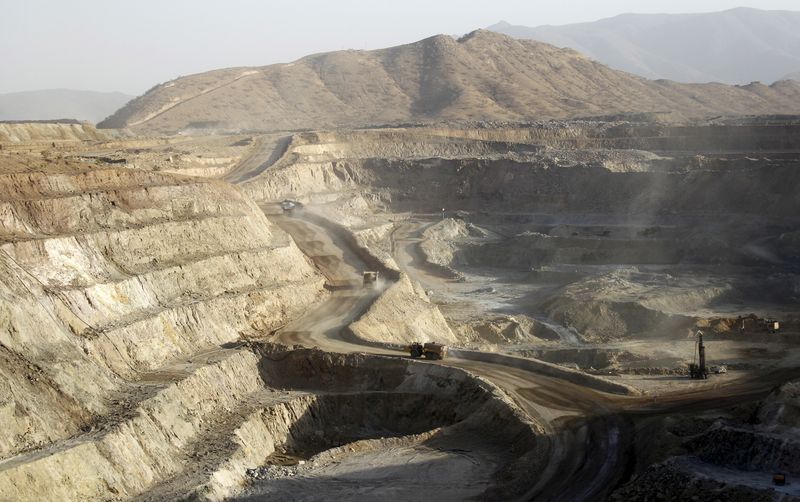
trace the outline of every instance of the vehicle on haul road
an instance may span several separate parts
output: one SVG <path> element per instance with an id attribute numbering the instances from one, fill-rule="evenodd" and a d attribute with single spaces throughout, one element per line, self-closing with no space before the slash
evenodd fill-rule
<path id="1" fill-rule="evenodd" d="M 363 287 L 374 287 L 377 285 L 379 274 L 379 272 L 375 271 L 363 271 Z"/>
<path id="2" fill-rule="evenodd" d="M 439 360 L 444 359 L 447 355 L 447 346 L 439 343 L 431 342 L 423 344 L 419 342 L 413 342 L 405 349 L 408 351 L 411 358 L 419 358 L 424 356 L 426 359 L 433 360 Z"/>
<path id="3" fill-rule="evenodd" d="M 286 199 L 280 203 L 281 208 L 284 214 L 288 216 L 293 216 L 294 212 L 297 207 L 297 203 L 294 201 Z"/>

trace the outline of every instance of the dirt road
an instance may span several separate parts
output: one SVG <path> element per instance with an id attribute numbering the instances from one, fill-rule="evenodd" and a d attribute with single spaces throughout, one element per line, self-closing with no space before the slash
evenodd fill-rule
<path id="1" fill-rule="evenodd" d="M 486 378 L 501 387 L 528 415 L 546 425 L 550 459 L 526 497 L 541 500 L 596 500 L 604 498 L 617 486 L 629 478 L 633 467 L 633 451 L 635 444 L 650 439 L 636 437 L 635 421 L 651 416 L 679 412 L 712 410 L 763 397 L 775 385 L 800 374 L 800 369 L 773 372 L 755 380 L 743 379 L 724 385 L 660 396 L 657 400 L 650 396 L 636 397 L 607 394 L 554 377 L 504 365 L 448 357 L 442 364 L 462 368 Z M 336 237 L 335 225 L 325 229 L 318 218 L 308 222 L 300 213 L 297 217 L 269 216 L 272 220 L 293 237 L 300 248 L 317 266 L 331 283 L 352 285 L 346 289 L 334 291 L 322 305 L 275 333 L 273 340 L 281 343 L 314 346 L 333 352 L 359 352 L 403 356 L 396 351 L 361 345 L 342 336 L 342 329 L 363 314 L 380 291 L 360 287 L 360 271 L 367 267 L 344 241 Z M 397 262 L 412 278 L 425 284 L 440 283 L 443 279 L 416 265 L 412 238 L 393 245 Z M 337 478 L 336 469 L 325 471 L 325 476 Z"/>
<path id="2" fill-rule="evenodd" d="M 257 138 L 253 147 L 249 153 L 245 155 L 235 167 L 224 176 L 224 180 L 230 183 L 242 183 L 260 174 L 266 169 L 275 163 L 286 151 L 291 140 L 291 136 L 279 135 L 264 135 Z"/>

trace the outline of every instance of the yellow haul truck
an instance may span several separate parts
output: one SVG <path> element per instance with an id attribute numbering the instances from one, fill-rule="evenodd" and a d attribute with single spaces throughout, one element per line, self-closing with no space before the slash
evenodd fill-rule
<path id="1" fill-rule="evenodd" d="M 418 342 L 413 342 L 406 348 L 411 358 L 415 358 L 424 357 L 430 360 L 439 360 L 444 359 L 447 355 L 447 346 L 437 343 L 431 342 L 423 344 Z"/>

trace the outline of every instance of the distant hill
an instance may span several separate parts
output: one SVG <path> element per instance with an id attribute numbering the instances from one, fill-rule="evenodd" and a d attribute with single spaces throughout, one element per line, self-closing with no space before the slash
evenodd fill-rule
<path id="1" fill-rule="evenodd" d="M 800 81 L 800 72 L 793 72 L 782 77 L 782 80 L 795 80 Z"/>
<path id="2" fill-rule="evenodd" d="M 0 94 L 0 120 L 29 121 L 36 120 L 69 119 L 85 120 L 95 123 L 105 119 L 134 97 L 116 92 L 110 93 L 61 89 L 45 90 Z"/>
<path id="3" fill-rule="evenodd" d="M 184 77 L 157 86 L 129 103 L 98 127 L 133 129 L 157 134 L 197 129 L 216 130 L 246 129 L 259 130 L 285 130 L 394 123 L 457 120 L 529 120 L 629 113 L 663 112 L 679 119 L 724 115 L 781 113 L 800 113 L 800 82 L 788 81 L 769 86 L 758 84 L 736 87 L 719 84 L 689 85 L 665 81 L 650 81 L 597 63 L 570 49 L 560 49 L 544 43 L 517 39 L 481 29 L 457 40 L 444 34 L 410 44 L 374 51 L 341 51 L 309 56 L 292 63 L 253 68 L 230 68 Z"/>
<path id="4" fill-rule="evenodd" d="M 754 81 L 770 83 L 780 79 L 788 73 L 800 71 L 800 12 L 778 11 L 766 11 L 748 8 L 738 8 L 721 12 L 698 14 L 626 14 L 594 22 L 556 26 L 524 27 L 501 22 L 487 29 L 522 39 L 531 39 L 574 49 L 610 67 L 654 79 L 666 78 L 680 82 L 719 82 L 735 84 L 745 84 Z"/>

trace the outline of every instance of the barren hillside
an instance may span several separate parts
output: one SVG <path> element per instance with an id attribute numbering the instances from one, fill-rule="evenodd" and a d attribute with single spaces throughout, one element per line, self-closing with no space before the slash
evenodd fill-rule
<path id="1" fill-rule="evenodd" d="M 517 40 L 500 34 L 479 30 L 457 40 L 443 34 L 407 45 L 373 51 L 342 51 L 309 56 L 293 63 L 254 68 L 231 68 L 185 77 L 155 87 L 98 125 L 107 128 L 131 128 L 139 132 L 164 133 L 201 129 L 224 130 L 288 130 L 340 126 L 357 126 L 415 121 L 468 120 L 516 120 L 601 115 L 638 112 L 664 113 L 677 120 L 708 116 L 800 112 L 800 82 L 782 82 L 769 86 L 759 84 L 737 87 L 718 84 L 688 85 L 665 81 L 649 81 L 596 63 L 576 52 L 526 40 Z"/>
<path id="2" fill-rule="evenodd" d="M 60 129 L 25 123 L 0 143 L 0 482 L 0 500 L 217 500 L 365 498 L 519 500 L 604 500 L 619 488 L 624 498 L 713 498 L 701 472 L 750 500 L 771 496 L 771 473 L 783 469 L 795 480 L 797 440 L 794 386 L 768 396 L 779 385 L 798 379 L 799 232 L 798 119 L 760 116 L 690 126 L 585 120 L 382 128 L 246 135 L 93 138 L 75 133 L 62 140 L 51 139 Z M 705 331 L 709 363 L 731 370 L 700 381 L 682 378 L 693 355 L 695 329 Z M 412 361 L 405 345 L 414 341 L 447 343 L 445 360 Z M 780 319 L 780 333 L 767 333 L 765 319 Z M 376 283 L 364 285 L 363 270 L 379 273 Z M 281 210 L 285 197 L 296 201 L 294 210 Z M 791 484 L 777 490 L 800 496 Z"/>

